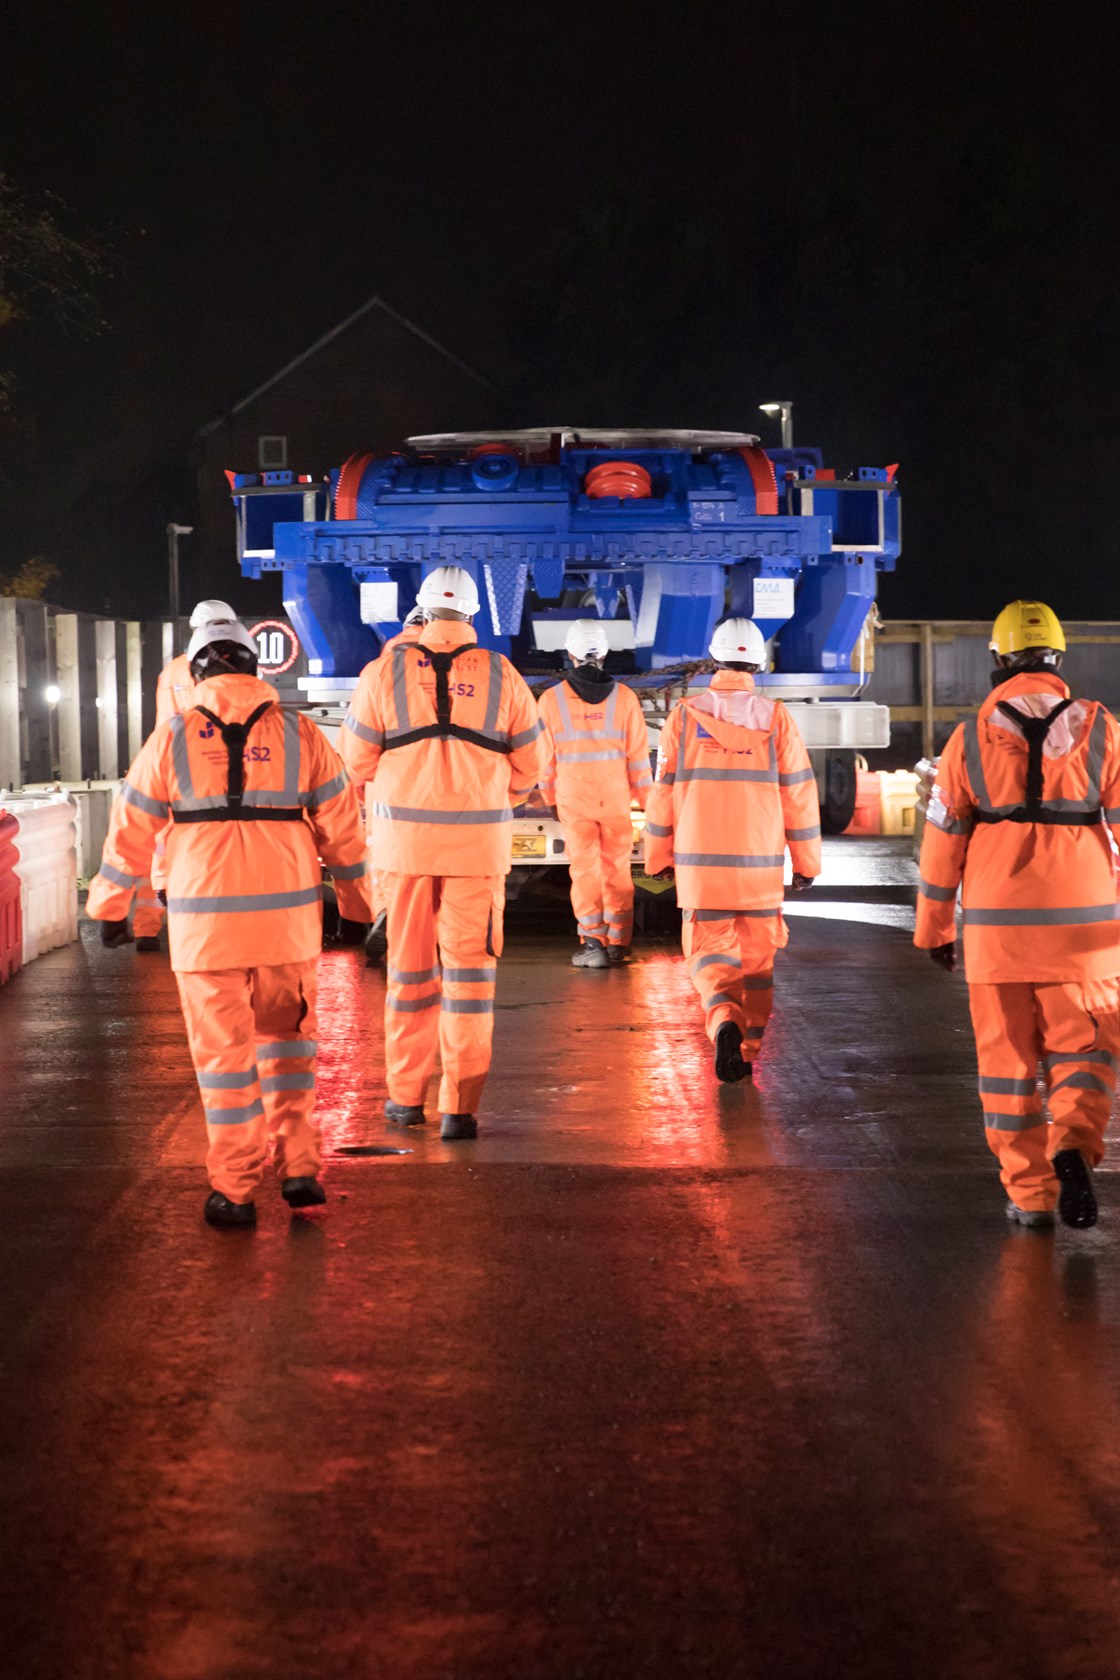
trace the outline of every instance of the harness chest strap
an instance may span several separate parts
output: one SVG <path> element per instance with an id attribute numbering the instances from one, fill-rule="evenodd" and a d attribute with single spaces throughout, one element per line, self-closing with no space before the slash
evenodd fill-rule
<path id="1" fill-rule="evenodd" d="M 403 655 L 413 651 L 423 654 L 430 660 L 436 679 L 436 723 L 411 729 L 387 738 L 381 750 L 385 752 L 429 739 L 457 739 L 493 752 L 508 755 L 512 750 L 508 741 L 503 742 L 482 732 L 469 729 L 451 722 L 450 673 L 454 659 L 477 648 L 477 643 L 467 643 L 449 651 L 435 651 L 415 645 L 397 650 Z"/>
<path id="2" fill-rule="evenodd" d="M 203 705 L 195 707 L 219 732 L 227 751 L 227 803 L 223 806 L 197 810 L 171 811 L 175 823 L 203 823 L 237 821 L 272 822 L 300 822 L 305 814 L 300 807 L 244 806 L 244 753 L 249 734 L 255 725 L 273 705 L 272 701 L 266 700 L 259 705 L 243 723 L 226 723 Z"/>

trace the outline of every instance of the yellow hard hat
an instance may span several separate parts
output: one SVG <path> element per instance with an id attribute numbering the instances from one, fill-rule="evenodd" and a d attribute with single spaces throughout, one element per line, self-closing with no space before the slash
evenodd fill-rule
<path id="1" fill-rule="evenodd" d="M 1065 652 L 1066 638 L 1060 622 L 1054 612 L 1042 602 L 1031 600 L 1016 600 L 1002 610 L 993 623 L 990 650 L 1001 656 L 1008 657 L 1036 648 L 1047 648 Z"/>

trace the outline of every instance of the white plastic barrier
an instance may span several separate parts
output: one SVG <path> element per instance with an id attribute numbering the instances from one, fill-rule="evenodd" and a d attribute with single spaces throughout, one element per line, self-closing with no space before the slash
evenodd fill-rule
<path id="1" fill-rule="evenodd" d="M 19 822 L 13 845 L 19 857 L 14 869 L 20 883 L 24 964 L 55 947 L 74 941 L 78 936 L 77 840 L 75 804 L 66 794 L 47 796 L 4 795 L 4 809 Z"/>
<path id="2" fill-rule="evenodd" d="M 103 846 L 107 833 L 112 802 L 121 785 L 121 781 L 90 781 L 73 784 L 38 784 L 21 788 L 21 796 L 40 800 L 65 793 L 76 806 L 77 839 L 76 843 L 78 880 L 80 888 L 86 886 L 98 870 Z M 8 805 L 11 799 L 0 789 L 0 805 Z"/>

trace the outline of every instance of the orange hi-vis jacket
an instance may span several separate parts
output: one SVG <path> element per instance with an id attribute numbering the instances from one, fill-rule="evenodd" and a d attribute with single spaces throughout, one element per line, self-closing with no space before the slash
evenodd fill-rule
<path id="1" fill-rule="evenodd" d="M 964 961 L 970 983 L 1064 982 L 1120 975 L 1120 936 L 1116 875 L 1108 829 L 1120 840 L 1120 725 L 1100 702 L 1070 699 L 1068 686 L 1054 673 L 1020 673 L 997 687 L 972 718 L 954 731 L 939 762 L 922 840 L 915 945 L 931 949 L 956 940 L 956 893 L 963 880 Z"/>
<path id="2" fill-rule="evenodd" d="M 510 825 L 513 805 L 522 802 L 538 781 L 542 758 L 542 727 L 528 687 L 504 655 L 478 647 L 474 630 L 464 622 L 437 619 L 425 626 L 416 645 L 397 645 L 387 657 L 367 665 L 358 682 L 340 738 L 342 758 L 356 784 L 372 784 L 372 850 L 380 870 L 407 875 L 505 875 L 511 867 Z"/>
<path id="3" fill-rule="evenodd" d="M 135 889 L 149 873 L 156 838 L 169 823 L 165 866 L 171 967 L 187 971 L 286 965 L 315 958 L 321 946 L 321 858 L 335 881 L 341 915 L 357 921 L 370 920 L 363 837 L 356 795 L 325 737 L 307 717 L 280 709 L 275 689 L 251 675 L 230 674 L 197 684 L 192 708 L 156 728 L 134 762 L 114 806 L 99 872 L 91 885 L 87 909 L 95 920 L 125 920 Z M 238 754 L 236 739 L 226 741 L 215 719 L 226 725 L 250 725 Z"/>
<path id="4" fill-rule="evenodd" d="M 183 712 L 193 704 L 193 696 L 196 686 L 186 653 L 172 658 L 162 669 L 157 682 L 156 699 L 156 725 L 160 724 L 175 714 Z"/>
<path id="5" fill-rule="evenodd" d="M 597 818 L 605 812 L 629 810 L 632 796 L 645 809 L 651 782 L 647 727 L 636 694 L 619 682 L 604 690 L 603 699 L 590 702 L 581 698 L 566 680 L 544 692 L 538 706 L 545 733 L 545 763 L 540 786 L 546 802 L 556 808 L 560 818 Z"/>
<path id="6" fill-rule="evenodd" d="M 781 907 L 786 847 L 795 872 L 814 878 L 821 868 L 819 804 L 815 779 L 799 729 L 782 703 L 757 692 L 751 674 L 718 669 L 708 690 L 685 699 L 673 709 L 662 732 L 656 780 L 646 809 L 645 860 L 648 873 L 675 868 L 678 904 L 687 909 L 772 910 Z"/>

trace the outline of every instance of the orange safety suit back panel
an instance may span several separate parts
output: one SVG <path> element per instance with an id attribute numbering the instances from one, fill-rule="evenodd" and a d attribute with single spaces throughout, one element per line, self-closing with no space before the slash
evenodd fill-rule
<path id="1" fill-rule="evenodd" d="M 370 918 L 363 839 L 356 795 L 328 742 L 308 717 L 281 710 L 274 688 L 249 675 L 227 675 L 197 684 L 192 708 L 157 727 L 138 755 L 114 806 L 99 873 L 91 885 L 88 908 L 95 919 L 125 919 L 134 892 L 148 874 L 156 838 L 168 823 L 165 869 L 172 966 L 179 970 L 250 968 L 298 963 L 316 956 L 321 944 L 321 861 L 332 871 L 342 915 L 363 922 Z M 224 724 L 242 725 L 263 706 L 240 755 L 244 791 L 231 799 L 231 754 L 219 727 L 200 707 Z"/>
<path id="2" fill-rule="evenodd" d="M 156 724 L 162 723 L 172 716 L 189 708 L 196 686 L 186 653 L 171 659 L 162 669 L 157 682 L 156 699 Z"/>
<path id="3" fill-rule="evenodd" d="M 756 691 L 751 674 L 723 670 L 715 672 L 708 690 L 677 705 L 662 732 L 656 780 L 649 801 L 645 838 L 647 871 L 653 875 L 670 866 L 675 869 L 678 902 L 688 909 L 775 910 L 781 906 L 786 847 L 795 872 L 814 878 L 821 870 L 819 807 L 815 780 L 799 730 L 784 705 Z"/>
<path id="4" fill-rule="evenodd" d="M 437 620 L 425 626 L 416 645 L 400 645 L 362 671 L 340 739 L 342 757 L 356 783 L 372 785 L 372 848 L 379 869 L 406 875 L 505 875 L 511 867 L 510 827 L 513 805 L 524 800 L 537 782 L 542 762 L 541 725 L 530 690 L 510 663 L 499 653 L 477 647 L 474 630 L 464 622 Z"/>
<path id="5" fill-rule="evenodd" d="M 1120 725 L 1098 701 L 1069 701 L 1069 689 L 1056 674 L 1020 673 L 997 687 L 972 719 L 957 728 L 941 756 L 923 835 L 915 942 L 925 949 L 949 943 L 956 938 L 955 903 L 962 882 L 965 960 L 969 981 L 984 983 L 1021 981 L 1052 982 L 1108 978 L 1120 974 L 1120 934 L 1115 863 L 1108 830 L 1120 840 Z M 1041 750 L 1034 804 L 1030 804 L 1028 733 L 1043 719 L 1052 719 Z M 1005 701 L 1027 724 L 1001 710 Z"/>
<path id="6" fill-rule="evenodd" d="M 601 700 L 589 701 L 581 697 L 566 680 L 545 692 L 538 706 L 544 728 L 546 761 L 540 784 L 547 803 L 555 807 L 561 820 L 588 818 L 628 811 L 633 797 L 644 809 L 651 783 L 647 727 L 636 694 L 620 682 L 606 688 Z"/>

